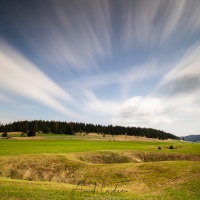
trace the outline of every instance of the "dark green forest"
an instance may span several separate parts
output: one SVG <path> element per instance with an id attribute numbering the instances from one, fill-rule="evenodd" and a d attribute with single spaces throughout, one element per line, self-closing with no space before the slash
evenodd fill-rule
<path id="1" fill-rule="evenodd" d="M 108 126 L 96 124 L 97 125 L 77 122 L 69 122 L 51 121 L 36 120 L 32 121 L 20 121 L 7 124 L 1 124 L 0 127 L 0 132 L 21 132 L 25 133 L 29 136 L 35 136 L 37 132 L 42 133 L 47 133 L 65 134 L 72 135 L 79 132 L 80 133 L 84 132 L 86 134 L 91 132 L 101 134 L 121 135 L 138 136 L 143 136 L 149 138 L 157 138 L 161 140 L 172 139 L 179 139 L 178 137 L 172 134 L 163 131 L 150 128 L 130 127 L 117 126 L 109 125 Z"/>

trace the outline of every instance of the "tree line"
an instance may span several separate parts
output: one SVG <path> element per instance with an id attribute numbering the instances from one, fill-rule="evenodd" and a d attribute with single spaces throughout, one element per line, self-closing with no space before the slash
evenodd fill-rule
<path id="1" fill-rule="evenodd" d="M 36 120 L 32 121 L 20 121 L 7 124 L 3 125 L 2 123 L 0 126 L 0 132 L 20 132 L 25 133 L 29 136 L 35 136 L 37 132 L 49 133 L 64 134 L 72 135 L 79 132 L 80 133 L 84 132 L 85 133 L 95 133 L 102 134 L 121 135 L 136 136 L 140 136 L 150 138 L 156 138 L 161 140 L 172 139 L 179 139 L 178 137 L 174 135 L 160 130 L 149 128 L 131 127 L 117 126 L 109 125 L 105 126 L 105 125 L 96 124 L 96 125 L 88 123 L 72 122 L 50 121 L 39 120 Z"/>

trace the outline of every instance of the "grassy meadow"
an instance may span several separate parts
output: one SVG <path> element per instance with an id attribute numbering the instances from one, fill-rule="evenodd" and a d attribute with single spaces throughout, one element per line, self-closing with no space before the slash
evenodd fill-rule
<path id="1" fill-rule="evenodd" d="M 14 137 L 7 139 L 0 139 L 0 199 L 103 199 L 200 199 L 200 143 L 193 143 L 169 140 L 165 141 L 127 136 L 109 136 L 103 137 L 97 134 L 66 136 L 68 135 L 44 134 L 39 134 L 35 137 L 20 137 L 20 133 L 8 133 Z M 168 149 L 172 145 L 174 149 Z M 161 147 L 160 151 L 157 147 Z"/>

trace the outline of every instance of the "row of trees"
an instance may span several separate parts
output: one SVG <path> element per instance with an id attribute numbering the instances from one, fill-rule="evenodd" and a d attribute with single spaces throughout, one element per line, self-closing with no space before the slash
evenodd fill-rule
<path id="1" fill-rule="evenodd" d="M 35 120 L 33 121 L 20 121 L 7 124 L 3 125 L 2 123 L 0 126 L 0 132 L 18 132 L 18 131 L 22 132 L 27 133 L 28 136 L 34 136 L 37 132 L 41 131 L 44 133 L 48 133 L 67 134 L 71 135 L 78 132 L 82 132 L 89 133 L 91 132 L 101 134 L 99 133 L 104 134 L 119 135 L 124 134 L 122 135 L 139 136 L 143 136 L 149 138 L 156 138 L 164 140 L 167 139 L 179 139 L 179 138 L 172 134 L 163 131 L 150 128 L 130 127 L 117 126 L 109 125 L 108 126 L 102 125 L 87 124 L 83 123 L 73 122 L 48 121 L 39 120 Z"/>

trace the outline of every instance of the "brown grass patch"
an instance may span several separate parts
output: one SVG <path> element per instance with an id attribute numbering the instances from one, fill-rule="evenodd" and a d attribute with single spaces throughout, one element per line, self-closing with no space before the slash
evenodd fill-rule
<path id="1" fill-rule="evenodd" d="M 81 160 L 82 161 L 91 163 L 96 164 L 103 164 L 122 163 L 136 163 L 149 162 L 168 161 L 176 161 L 180 160 L 195 161 L 200 161 L 200 155 L 195 155 L 179 154 L 159 153 L 135 152 L 128 151 L 123 152 L 113 151 L 101 151 L 99 152 L 81 153 L 77 154 L 77 158 Z"/>

